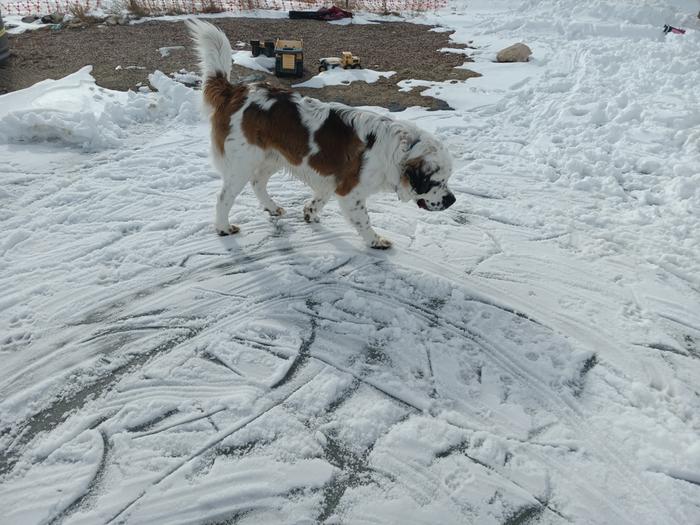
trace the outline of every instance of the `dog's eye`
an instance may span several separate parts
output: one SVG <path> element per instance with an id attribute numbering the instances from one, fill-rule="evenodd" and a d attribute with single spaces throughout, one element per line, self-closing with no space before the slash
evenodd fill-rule
<path id="1" fill-rule="evenodd" d="M 435 186 L 439 185 L 439 183 L 431 180 L 431 174 L 427 174 L 421 170 L 411 167 L 406 170 L 406 174 L 412 187 L 417 194 L 424 194 L 430 191 Z"/>

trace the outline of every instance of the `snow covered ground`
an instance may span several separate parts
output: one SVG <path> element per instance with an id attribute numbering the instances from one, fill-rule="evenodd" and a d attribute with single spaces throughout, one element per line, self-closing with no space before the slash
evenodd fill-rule
<path id="1" fill-rule="evenodd" d="M 0 270 L 0 362 L 0 523 L 490 523 L 700 524 L 700 35 L 696 1 L 551 0 L 515 2 L 480 0 L 416 19 L 456 29 L 455 42 L 475 41 L 475 69 L 485 76 L 462 83 L 433 83 L 428 91 L 446 99 L 457 111 L 429 112 L 414 107 L 399 114 L 438 134 L 454 153 L 456 204 L 446 212 L 430 214 L 385 194 L 369 203 L 374 225 L 396 243 L 387 254 L 366 250 L 332 203 L 317 226 L 303 223 L 301 207 L 309 191 L 282 176 L 271 180 L 270 191 L 288 211 L 282 219 L 268 219 L 247 189 L 232 211 L 241 234 L 221 239 L 212 232 L 213 203 L 220 181 L 208 162 L 208 133 L 198 108 L 198 93 L 157 73 L 151 78 L 159 93 L 114 93 L 94 86 L 88 70 L 0 98 Z M 533 47 L 533 60 L 526 64 L 493 64 L 495 51 L 518 40 Z M 664 22 L 689 29 L 685 35 L 662 35 Z"/>
<path id="2" fill-rule="evenodd" d="M 341 85 L 348 85 L 354 82 L 361 81 L 367 83 L 372 83 L 377 82 L 381 77 L 389 78 L 395 74 L 395 71 L 389 71 L 385 72 L 368 69 L 344 69 L 340 67 L 336 67 L 319 73 L 306 81 L 298 84 L 293 85 L 293 87 L 322 88 L 326 86 Z"/>

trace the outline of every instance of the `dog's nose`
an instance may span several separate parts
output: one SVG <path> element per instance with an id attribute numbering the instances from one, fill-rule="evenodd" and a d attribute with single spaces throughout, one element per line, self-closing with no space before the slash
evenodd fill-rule
<path id="1" fill-rule="evenodd" d="M 454 204 L 456 200 L 456 198 L 453 193 L 448 193 L 450 194 L 445 195 L 442 200 L 443 208 L 445 209 L 449 208 L 452 204 Z"/>

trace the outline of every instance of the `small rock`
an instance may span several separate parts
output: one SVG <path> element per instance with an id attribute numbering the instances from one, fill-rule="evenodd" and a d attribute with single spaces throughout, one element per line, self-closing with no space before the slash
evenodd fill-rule
<path id="1" fill-rule="evenodd" d="M 119 24 L 119 17 L 115 15 L 110 15 L 105 19 L 104 23 L 111 26 L 114 26 Z"/>
<path id="2" fill-rule="evenodd" d="M 173 51 L 185 50 L 185 46 L 168 46 L 164 47 L 158 48 L 161 55 L 161 57 L 169 57 Z"/>
<path id="3" fill-rule="evenodd" d="M 26 23 L 32 23 L 39 19 L 39 17 L 34 15 L 28 15 L 30 16 L 26 16 L 21 19 L 21 22 Z"/>
<path id="4" fill-rule="evenodd" d="M 517 43 L 498 52 L 497 57 L 497 62 L 527 62 L 532 54 L 531 49 L 526 45 L 522 43 Z"/>

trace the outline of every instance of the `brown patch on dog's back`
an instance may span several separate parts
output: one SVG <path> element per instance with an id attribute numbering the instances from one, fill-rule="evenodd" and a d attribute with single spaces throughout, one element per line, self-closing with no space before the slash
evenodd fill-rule
<path id="1" fill-rule="evenodd" d="M 309 132 L 302 122 L 298 107 L 292 97 L 292 93 L 283 90 L 267 87 L 267 96 L 275 101 L 268 111 L 254 103 L 244 110 L 242 121 L 242 129 L 245 137 L 248 142 L 263 149 L 273 149 L 278 151 L 293 165 L 300 165 L 305 157 L 309 152 Z"/>
<path id="2" fill-rule="evenodd" d="M 330 110 L 328 117 L 314 135 L 314 139 L 320 150 L 309 158 L 309 165 L 322 175 L 335 176 L 336 180 L 336 193 L 341 196 L 347 195 L 359 182 L 365 145 L 351 126 L 344 122 L 336 110 Z"/>
<path id="3" fill-rule="evenodd" d="M 220 154 L 224 155 L 224 147 L 226 139 L 230 132 L 230 123 L 232 115 L 241 109 L 245 102 L 248 92 L 247 86 L 241 84 L 235 85 L 231 84 L 226 78 L 224 74 L 219 72 L 208 78 L 205 84 L 203 93 L 205 101 L 213 108 L 213 113 L 211 118 L 212 124 L 212 139 Z"/>

